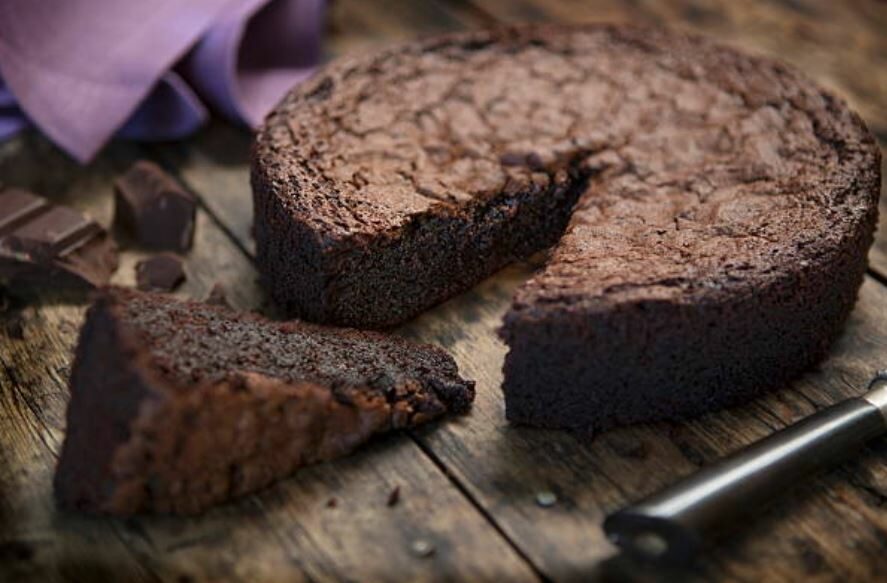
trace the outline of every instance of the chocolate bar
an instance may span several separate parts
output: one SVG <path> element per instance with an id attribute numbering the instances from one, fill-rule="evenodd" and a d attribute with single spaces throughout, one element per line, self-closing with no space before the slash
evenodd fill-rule
<path id="1" fill-rule="evenodd" d="M 117 266 L 116 246 L 104 229 L 90 217 L 68 207 L 53 205 L 43 198 L 21 189 L 0 190 L 0 279 L 13 291 L 23 288 L 57 287 L 93 288 L 107 283 Z"/>

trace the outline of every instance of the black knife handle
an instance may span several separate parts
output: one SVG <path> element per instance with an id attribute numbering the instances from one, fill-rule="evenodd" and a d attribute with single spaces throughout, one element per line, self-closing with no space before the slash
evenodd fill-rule
<path id="1" fill-rule="evenodd" d="M 864 397 L 850 399 L 829 407 L 702 469 L 696 473 L 630 507 L 621 510 L 607 517 L 603 525 L 607 536 L 627 553 L 638 557 L 672 563 L 685 563 L 694 557 L 702 546 L 744 518 L 758 513 L 762 505 L 798 483 L 804 477 L 815 471 L 845 459 L 868 440 L 887 431 L 887 372 L 877 374 Z"/>

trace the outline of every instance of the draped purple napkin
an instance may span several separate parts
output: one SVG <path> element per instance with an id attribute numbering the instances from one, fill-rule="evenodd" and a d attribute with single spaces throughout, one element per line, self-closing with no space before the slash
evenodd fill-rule
<path id="1" fill-rule="evenodd" d="M 319 59 L 324 0 L 1 0 L 0 5 L 0 140 L 33 124 L 76 159 L 87 163 L 113 135 L 143 140 L 173 139 L 189 135 L 206 121 L 209 109 L 254 128 L 288 89 L 308 76 Z"/>

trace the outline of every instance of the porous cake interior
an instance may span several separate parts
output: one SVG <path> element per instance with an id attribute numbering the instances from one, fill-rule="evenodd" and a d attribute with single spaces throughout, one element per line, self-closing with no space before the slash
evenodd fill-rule
<path id="1" fill-rule="evenodd" d="M 235 371 L 249 371 L 290 382 L 310 381 L 334 388 L 365 387 L 384 395 L 402 380 L 438 376 L 435 386 L 443 400 L 454 406 L 457 395 L 447 393 L 447 375 L 463 386 L 454 363 L 445 353 L 427 346 L 420 348 L 394 337 L 370 332 L 348 331 L 298 322 L 275 323 L 247 314 L 237 314 L 224 308 L 183 302 L 156 296 L 133 295 L 118 305 L 121 320 L 136 330 L 140 340 L 149 349 L 151 365 L 175 387 L 185 390 L 202 382 L 211 382 L 225 378 Z"/>
<path id="2" fill-rule="evenodd" d="M 374 333 L 327 329 L 295 322 L 278 324 L 223 308 L 116 289 L 101 296 L 87 314 L 73 367 L 67 431 L 55 480 L 56 495 L 63 505 L 89 511 L 122 514 L 141 512 L 193 514 L 229 498 L 258 490 L 302 465 L 343 456 L 378 432 L 418 425 L 446 413 L 464 412 L 474 398 L 473 383 L 460 378 L 454 361 L 440 349 Z"/>

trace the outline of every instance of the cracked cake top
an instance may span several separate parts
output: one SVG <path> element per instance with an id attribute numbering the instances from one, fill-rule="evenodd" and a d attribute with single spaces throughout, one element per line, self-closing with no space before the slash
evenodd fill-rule
<path id="1" fill-rule="evenodd" d="M 549 265 L 518 292 L 514 310 L 594 302 L 601 297 L 683 298 L 781 275 L 831 252 L 849 226 L 863 222 L 877 203 L 877 148 L 861 121 L 843 103 L 793 71 L 771 60 L 747 56 L 692 35 L 625 26 L 594 25 L 578 27 L 530 27 L 454 35 L 336 62 L 287 97 L 268 119 L 257 141 L 256 156 L 275 163 L 263 165 L 264 180 L 279 189 L 282 206 L 320 235 L 326 245 L 392 235 L 429 216 L 468 214 L 478 204 L 502 192 L 542 191 L 554 182 L 588 181 Z"/>

